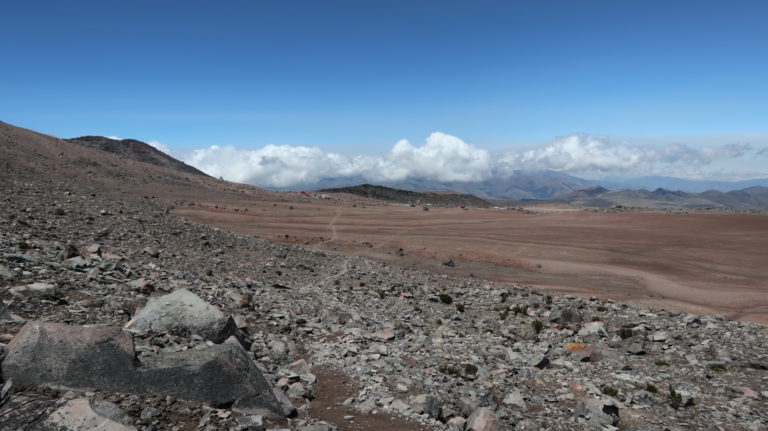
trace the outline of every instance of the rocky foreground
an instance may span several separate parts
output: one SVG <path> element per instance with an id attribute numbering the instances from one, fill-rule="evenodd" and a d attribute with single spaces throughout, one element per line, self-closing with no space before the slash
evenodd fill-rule
<path id="1" fill-rule="evenodd" d="M 170 214 L 171 207 L 191 204 L 138 196 L 118 195 L 59 182 L 8 180 L 0 184 L 0 353 L 2 377 L 0 396 L 0 429 L 204 430 L 283 429 L 314 431 L 366 429 L 511 430 L 768 430 L 768 337 L 763 325 L 628 306 L 609 301 L 548 294 L 528 287 L 441 276 L 354 257 L 332 256 L 193 224 Z"/>

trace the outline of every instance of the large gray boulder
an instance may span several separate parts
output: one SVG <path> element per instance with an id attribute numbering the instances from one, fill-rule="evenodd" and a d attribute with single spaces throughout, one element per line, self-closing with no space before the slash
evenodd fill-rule
<path id="1" fill-rule="evenodd" d="M 158 332 L 170 332 L 184 336 L 197 334 L 217 343 L 222 342 L 236 331 L 236 325 L 232 319 L 227 317 L 216 307 L 204 301 L 187 289 L 179 289 L 170 294 L 159 297 L 153 298 L 124 326 L 129 329 L 142 331 L 151 330 Z"/>
<path id="2" fill-rule="evenodd" d="M 139 394 L 170 395 L 181 399 L 199 401 L 215 406 L 239 404 L 243 412 L 284 416 L 292 414 L 295 410 L 287 400 L 278 397 L 248 354 L 234 337 L 222 344 L 184 351 L 164 353 L 136 362 L 132 337 L 118 328 L 85 327 L 43 322 L 28 322 L 7 346 L 8 351 L 2 365 L 2 374 L 5 379 L 12 378 L 16 383 L 60 386 L 75 389 L 92 389 Z"/>
<path id="3" fill-rule="evenodd" d="M 169 395 L 188 400 L 200 401 L 215 406 L 229 404 L 242 399 L 246 399 L 259 409 L 272 411 L 283 415 L 283 407 L 274 395 L 271 387 L 247 353 L 237 341 L 232 341 L 204 348 L 164 354 L 144 360 L 138 370 L 138 384 L 134 386 L 134 392 L 139 392 Z"/>
<path id="4" fill-rule="evenodd" d="M 132 337 L 118 328 L 72 326 L 58 323 L 31 321 L 25 325 L 7 346 L 7 353 L 2 365 L 2 373 L 5 379 L 13 378 L 15 383 L 60 385 L 75 389 L 97 389 L 117 391 L 131 384 L 135 376 L 134 369 L 135 354 Z"/>

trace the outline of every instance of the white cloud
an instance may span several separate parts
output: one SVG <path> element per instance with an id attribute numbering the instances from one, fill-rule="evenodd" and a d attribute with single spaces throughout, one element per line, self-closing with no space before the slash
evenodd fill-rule
<path id="1" fill-rule="evenodd" d="M 372 182 L 392 182 L 413 178 L 422 178 L 441 181 L 480 181 L 496 176 L 507 176 L 518 170 L 529 171 L 551 170 L 576 173 L 655 174 L 694 178 L 704 175 L 704 167 L 719 161 L 733 161 L 748 154 L 758 154 L 749 143 L 738 143 L 705 148 L 694 148 L 684 144 L 671 144 L 664 146 L 640 146 L 602 136 L 576 134 L 556 139 L 550 144 L 524 151 L 512 151 L 494 156 L 488 152 L 451 135 L 435 132 L 430 135 L 422 145 L 414 145 L 406 140 L 398 141 L 386 154 L 348 156 L 335 153 L 327 153 L 316 147 L 277 145 L 269 145 L 256 149 L 246 149 L 216 145 L 191 151 L 183 161 L 211 175 L 233 181 L 271 187 L 288 187 L 313 183 L 324 178 L 361 177 Z M 167 152 L 167 147 L 153 140 L 153 146 Z"/>
<path id="2" fill-rule="evenodd" d="M 477 148 L 451 135 L 436 132 L 428 137 L 424 146 L 415 146 L 404 140 L 397 142 L 388 154 L 377 156 L 346 156 L 334 153 L 325 153 L 316 147 L 268 145 L 254 150 L 216 145 L 194 151 L 183 161 L 213 176 L 221 176 L 229 180 L 273 187 L 287 187 L 298 184 L 308 184 L 327 177 L 340 177 L 361 176 L 374 181 L 397 181 L 412 177 L 423 177 L 446 181 L 469 181 L 482 180 L 490 175 L 492 164 L 490 154 L 485 150 Z"/>
<path id="3" fill-rule="evenodd" d="M 156 140 L 150 140 L 147 144 L 160 151 L 164 153 L 168 154 L 172 151 L 171 150 L 168 146 Z"/>
<path id="4" fill-rule="evenodd" d="M 623 141 L 615 141 L 607 137 L 582 134 L 576 134 L 561 138 L 543 147 L 521 152 L 509 152 L 500 158 L 500 168 L 506 172 L 513 170 L 553 170 L 560 171 L 603 172 L 650 171 L 684 167 L 691 168 L 700 167 L 719 160 L 737 158 L 753 151 L 750 143 L 738 143 L 699 149 L 682 144 L 671 144 L 660 147 L 651 147 L 635 146 Z"/>
<path id="5" fill-rule="evenodd" d="M 107 136 L 108 139 L 115 140 L 121 140 L 123 139 L 116 136 Z"/>

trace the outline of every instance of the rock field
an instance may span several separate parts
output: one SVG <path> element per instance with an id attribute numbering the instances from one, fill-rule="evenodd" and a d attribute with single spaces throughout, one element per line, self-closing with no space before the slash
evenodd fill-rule
<path id="1" fill-rule="evenodd" d="M 462 431 L 521 430 L 768 430 L 768 337 L 765 326 L 720 318 L 632 307 L 611 301 L 551 294 L 528 287 L 437 275 L 357 257 L 334 256 L 199 225 L 170 214 L 170 209 L 191 203 L 109 192 L 75 183 L 21 178 L 0 183 L 0 371 L 0 429 L 61 430 L 244 430 L 283 429 L 308 431 L 428 429 Z"/>

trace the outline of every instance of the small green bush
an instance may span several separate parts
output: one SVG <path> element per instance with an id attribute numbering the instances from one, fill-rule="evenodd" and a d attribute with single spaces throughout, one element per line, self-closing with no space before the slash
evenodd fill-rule
<path id="1" fill-rule="evenodd" d="M 444 374 L 451 375 L 459 375 L 460 373 L 460 369 L 452 365 L 448 365 L 442 364 L 438 367 L 438 371 Z"/>
<path id="2" fill-rule="evenodd" d="M 601 392 L 606 395 L 613 397 L 615 397 L 618 395 L 618 391 L 616 388 L 609 386 L 606 385 L 601 388 Z"/>
<path id="3" fill-rule="evenodd" d="M 545 327 L 544 323 L 540 320 L 536 319 L 531 324 L 532 327 L 537 334 L 541 332 L 544 328 Z"/>
<path id="4" fill-rule="evenodd" d="M 657 366 L 669 366 L 670 364 L 668 362 L 664 361 L 656 361 L 653 363 Z"/>
<path id="5" fill-rule="evenodd" d="M 600 305 L 602 306 L 598 306 L 597 309 L 598 312 L 605 312 L 607 311 L 607 307 Z"/>
<path id="6" fill-rule="evenodd" d="M 633 336 L 633 331 L 629 328 L 623 328 L 619 329 L 618 334 L 622 340 L 629 338 Z"/>
<path id="7" fill-rule="evenodd" d="M 465 311 L 465 306 L 462 304 L 458 303 L 454 306 L 456 306 L 456 310 L 461 313 L 464 313 Z"/>
<path id="8" fill-rule="evenodd" d="M 670 405 L 673 409 L 677 410 L 678 409 L 682 406 L 682 396 L 681 394 L 676 392 L 672 386 L 670 384 L 669 389 L 669 397 Z"/>
<path id="9" fill-rule="evenodd" d="M 438 295 L 439 300 L 444 304 L 450 304 L 453 302 L 453 298 L 449 295 L 444 293 L 442 293 Z"/>
<path id="10" fill-rule="evenodd" d="M 707 367 L 711 370 L 717 372 L 722 372 L 726 370 L 726 369 L 725 365 L 717 363 L 713 364 L 711 364 Z"/>
<path id="11" fill-rule="evenodd" d="M 654 385 L 650 383 L 647 383 L 645 389 L 647 392 L 656 394 L 657 392 L 658 394 L 658 388 Z"/>
<path id="12" fill-rule="evenodd" d="M 299 269 L 305 270 L 311 272 L 315 272 L 314 268 L 304 264 L 298 264 L 297 267 Z"/>

